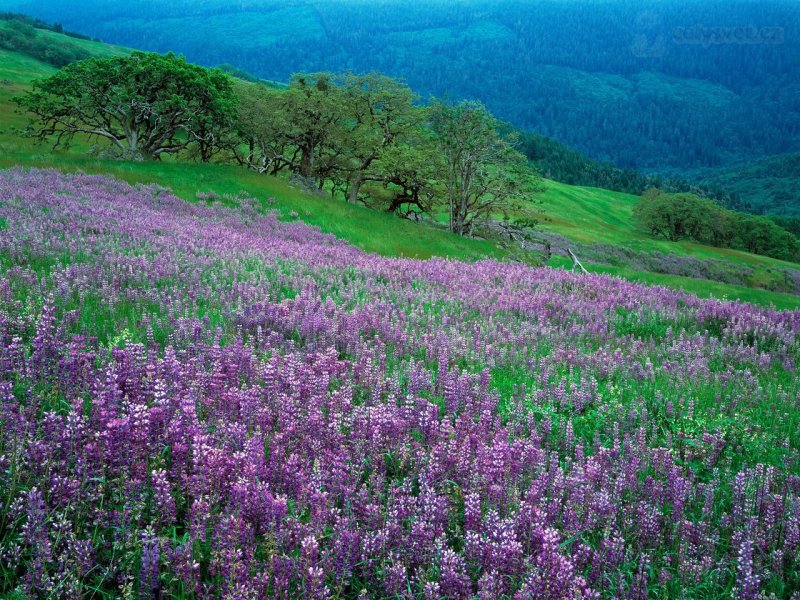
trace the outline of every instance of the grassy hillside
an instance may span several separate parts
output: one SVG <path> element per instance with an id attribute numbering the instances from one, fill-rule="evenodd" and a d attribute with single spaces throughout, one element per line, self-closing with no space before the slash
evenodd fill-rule
<path id="1" fill-rule="evenodd" d="M 651 284 L 657 284 L 680 288 L 701 295 L 725 296 L 755 302 L 763 302 L 767 296 L 779 306 L 788 308 L 798 306 L 798 298 L 791 294 L 766 294 L 763 290 L 751 288 L 769 286 L 771 280 L 784 277 L 785 273 L 799 269 L 796 264 L 729 248 L 717 248 L 688 241 L 674 242 L 647 237 L 635 227 L 632 216 L 633 208 L 638 200 L 636 196 L 596 188 L 566 185 L 548 180 L 546 191 L 539 196 L 543 215 L 541 230 L 561 235 L 575 242 L 589 247 L 616 248 L 649 256 L 658 253 L 696 259 L 701 262 L 714 264 L 730 270 L 747 269 L 752 272 L 748 285 L 733 285 L 664 273 L 644 272 L 617 264 L 595 264 L 592 269 Z M 560 256 L 555 256 L 551 262 L 552 266 L 565 266 L 572 263 Z"/>
<path id="2" fill-rule="evenodd" d="M 797 267 L 793 263 L 756 255 L 734 249 L 710 247 L 688 241 L 676 242 L 652 239 L 635 228 L 632 213 L 639 197 L 597 188 L 573 186 L 548 180 L 546 191 L 539 196 L 542 201 L 545 220 L 541 226 L 545 229 L 557 232 L 577 241 L 595 243 L 621 244 L 638 250 L 676 253 L 710 259 L 722 259 L 767 267 Z"/>
<path id="3" fill-rule="evenodd" d="M 233 166 L 190 164 L 167 161 L 152 163 L 100 160 L 87 154 L 88 146 L 75 145 L 71 151 L 52 151 L 48 146 L 37 146 L 19 136 L 15 130 L 25 125 L 25 117 L 16 111 L 11 99 L 26 88 L 32 79 L 53 72 L 53 67 L 19 54 L 0 50 L 0 113 L 4 114 L 0 127 L 0 166 L 40 166 L 92 173 L 108 173 L 130 182 L 155 183 L 171 188 L 185 200 L 196 201 L 199 194 L 234 195 L 244 192 L 262 201 L 264 208 L 281 211 L 285 219 L 299 219 L 344 239 L 365 250 L 387 256 L 429 257 L 446 256 L 469 260 L 504 256 L 504 251 L 490 242 L 458 238 L 434 226 L 413 224 L 382 213 L 333 201 L 325 197 L 310 196 L 293 188 L 284 180 L 255 174 Z M 792 267 L 785 263 L 736 251 L 711 248 L 689 243 L 676 244 L 649 239 L 636 232 L 630 215 L 637 197 L 600 189 L 574 186 L 548 181 L 546 191 L 539 196 L 544 216 L 542 230 L 562 235 L 577 243 L 619 245 L 642 253 L 663 252 L 752 266 L 762 270 Z M 701 296 L 715 295 L 790 308 L 800 307 L 799 297 L 765 290 L 632 269 L 621 265 L 586 262 L 590 270 L 616 274 L 624 278 L 686 290 Z M 92 42 L 77 40 L 102 56 L 123 51 Z M 557 256 L 550 262 L 553 267 L 565 265 L 564 258 Z M 46 35 L 60 37 L 53 32 L 42 32 Z"/>
<path id="4" fill-rule="evenodd" d="M 103 57 L 122 54 L 128 52 L 124 48 L 87 39 L 78 38 L 48 30 L 33 27 L 14 19 L 0 19 L 0 49 L 24 54 L 50 64 L 61 66 L 72 60 L 97 57 Z"/>
<path id="5" fill-rule="evenodd" d="M 176 194 L 193 202 L 199 194 L 212 192 L 221 196 L 238 194 L 243 191 L 264 201 L 264 206 L 279 210 L 288 218 L 297 218 L 347 240 L 365 250 L 385 255 L 417 257 L 446 256 L 472 260 L 487 257 L 501 257 L 503 252 L 488 242 L 458 238 L 436 228 L 402 221 L 390 215 L 302 193 L 291 187 L 283 180 L 259 175 L 233 166 L 184 163 L 165 161 L 151 163 L 100 160 L 86 154 L 88 145 L 74 144 L 71 151 L 53 150 L 46 146 L 36 145 L 17 134 L 26 122 L 26 117 L 18 111 L 12 101 L 13 96 L 22 92 L 32 79 L 55 72 L 53 67 L 21 54 L 0 50 L 0 146 L 0 166 L 9 167 L 17 165 L 59 168 L 66 171 L 82 171 L 90 173 L 108 173 L 132 183 L 156 183 L 172 188 Z M 115 54 L 116 50 L 93 42 L 82 42 L 90 46 L 96 46 L 98 56 Z M 58 37 L 66 37 L 50 32 L 41 32 Z"/>

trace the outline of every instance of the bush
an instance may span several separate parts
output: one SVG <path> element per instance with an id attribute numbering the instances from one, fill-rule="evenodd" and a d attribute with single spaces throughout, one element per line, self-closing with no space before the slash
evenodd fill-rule
<path id="1" fill-rule="evenodd" d="M 634 209 L 634 218 L 638 227 L 652 236 L 675 241 L 686 239 L 714 246 L 741 249 L 753 253 L 785 260 L 797 260 L 800 255 L 800 242 L 795 235 L 769 218 L 728 210 L 707 199 L 701 198 L 691 193 L 665 194 L 655 188 L 646 191 Z"/>
<path id="2" fill-rule="evenodd" d="M 800 242 L 797 237 L 768 218 L 760 216 L 752 216 L 741 214 L 734 225 L 734 247 L 739 247 L 753 253 L 765 255 L 785 260 L 796 260 L 800 255 Z"/>
<path id="3" fill-rule="evenodd" d="M 711 244 L 719 240 L 723 233 L 719 229 L 719 222 L 725 210 L 713 202 L 690 193 L 668 194 L 660 193 L 656 190 L 647 190 L 634 210 L 634 216 L 639 226 L 655 237 L 662 237 L 672 241 L 687 239 Z"/>

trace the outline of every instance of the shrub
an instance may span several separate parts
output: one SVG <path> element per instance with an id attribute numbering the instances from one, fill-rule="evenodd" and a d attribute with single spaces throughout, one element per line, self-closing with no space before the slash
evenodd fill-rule
<path id="1" fill-rule="evenodd" d="M 707 199 L 689 193 L 665 194 L 654 188 L 645 192 L 634 209 L 634 218 L 638 227 L 652 236 L 675 241 L 686 239 L 714 246 L 741 249 L 749 252 L 786 260 L 796 260 L 800 255 L 800 242 L 795 235 L 769 218 L 728 210 Z"/>

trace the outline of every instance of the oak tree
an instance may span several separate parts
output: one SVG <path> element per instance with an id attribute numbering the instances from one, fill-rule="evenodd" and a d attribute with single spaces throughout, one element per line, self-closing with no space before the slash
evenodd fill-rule
<path id="1" fill-rule="evenodd" d="M 199 147 L 202 160 L 208 160 L 214 152 L 222 130 L 230 127 L 235 116 L 235 99 L 229 77 L 219 70 L 207 69 L 189 63 L 182 57 L 134 51 L 131 55 L 108 58 L 92 58 L 67 65 L 53 75 L 35 82 L 31 91 L 14 99 L 18 105 L 33 116 L 26 133 L 43 141 L 55 137 L 55 146 L 67 145 L 78 135 L 109 142 L 114 153 L 120 157 L 156 159 L 165 154 L 176 153 L 196 143 Z"/>

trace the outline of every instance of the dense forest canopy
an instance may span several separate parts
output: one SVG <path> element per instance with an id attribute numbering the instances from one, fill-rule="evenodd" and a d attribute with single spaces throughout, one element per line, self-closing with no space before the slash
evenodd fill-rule
<path id="1" fill-rule="evenodd" d="M 640 3 L 625 0 L 596 6 L 598 2 L 463 2 L 454 10 L 454 3 L 430 1 L 412 6 L 405 2 L 333 2 L 256 0 L 237 2 L 179 0 L 175 2 L 104 0 L 88 10 L 86 0 L 0 0 L 0 8 L 22 10 L 108 41 L 148 50 L 183 52 L 190 60 L 209 65 L 230 63 L 261 77 L 284 81 L 297 71 L 333 70 L 376 71 L 403 78 L 419 93 L 482 100 L 491 111 L 522 129 L 532 129 L 566 143 L 598 159 L 613 161 L 618 166 L 645 169 L 714 167 L 800 149 L 800 11 L 795 3 L 781 0 L 687 3 L 666 1 L 644 10 Z"/>

